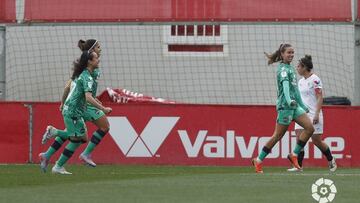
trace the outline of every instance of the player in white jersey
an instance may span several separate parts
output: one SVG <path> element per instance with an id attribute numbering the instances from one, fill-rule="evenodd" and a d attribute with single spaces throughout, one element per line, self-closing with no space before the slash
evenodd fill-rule
<path id="1" fill-rule="evenodd" d="M 323 97 L 323 92 L 321 79 L 312 71 L 313 67 L 312 59 L 310 55 L 305 55 L 305 57 L 300 59 L 297 68 L 297 72 L 303 77 L 298 81 L 298 86 L 302 100 L 309 110 L 308 115 L 312 121 L 314 126 L 315 130 L 311 138 L 314 145 L 318 147 L 327 158 L 330 171 L 334 172 L 337 167 L 335 160 L 331 153 L 329 146 L 320 138 L 323 133 L 323 115 L 322 111 Z M 288 169 L 288 171 L 302 171 L 302 167 L 302 163 L 304 156 L 304 151 L 302 150 L 298 157 L 298 161 L 301 169 L 293 168 Z M 297 138 L 303 130 L 301 126 L 295 123 L 295 129 Z"/>

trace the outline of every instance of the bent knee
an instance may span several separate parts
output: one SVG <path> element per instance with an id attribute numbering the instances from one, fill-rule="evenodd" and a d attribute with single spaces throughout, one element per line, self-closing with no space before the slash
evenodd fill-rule
<path id="1" fill-rule="evenodd" d="M 106 134 L 110 129 L 110 127 L 109 126 L 105 126 L 100 128 L 99 129 Z"/>
<path id="2" fill-rule="evenodd" d="M 305 130 L 309 132 L 309 134 L 313 134 L 315 131 L 314 127 L 315 126 L 311 125 L 310 126 L 305 129 Z"/>

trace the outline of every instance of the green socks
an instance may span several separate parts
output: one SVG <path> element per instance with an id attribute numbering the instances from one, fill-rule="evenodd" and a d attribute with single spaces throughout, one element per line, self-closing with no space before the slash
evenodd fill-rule
<path id="1" fill-rule="evenodd" d="M 298 156 L 299 155 L 301 151 L 304 147 L 306 144 L 306 142 L 299 140 L 298 140 L 295 148 L 294 151 L 293 151 L 296 156 Z"/>
<path id="2" fill-rule="evenodd" d="M 265 146 L 264 146 L 260 154 L 257 159 L 261 161 L 262 162 L 265 158 L 271 151 L 271 149 L 270 149 Z"/>
<path id="3" fill-rule="evenodd" d="M 76 142 L 70 141 L 65 148 L 63 152 L 60 157 L 56 163 L 57 166 L 62 167 L 68 160 L 69 159 L 70 159 L 74 152 L 81 144 L 80 142 Z"/>
<path id="4" fill-rule="evenodd" d="M 104 137 L 106 133 L 102 131 L 99 128 L 98 130 L 94 132 L 90 142 L 88 144 L 86 148 L 82 154 L 86 156 L 88 156 L 101 141 L 103 137 Z"/>
<path id="5" fill-rule="evenodd" d="M 48 149 L 45 153 L 45 157 L 48 159 L 50 159 L 53 154 L 59 149 L 66 140 L 64 140 L 60 137 L 56 137 L 54 142 L 53 143 Z"/>

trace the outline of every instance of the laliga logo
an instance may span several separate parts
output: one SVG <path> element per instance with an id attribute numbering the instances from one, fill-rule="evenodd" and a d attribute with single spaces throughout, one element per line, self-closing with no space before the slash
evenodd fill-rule
<path id="1" fill-rule="evenodd" d="M 109 122 L 111 126 L 110 130 L 110 134 L 122 152 L 126 157 L 153 157 L 156 153 L 159 148 L 177 122 L 180 117 L 152 117 L 139 136 L 126 117 L 108 117 Z"/>
<path id="2" fill-rule="evenodd" d="M 334 199 L 337 192 L 337 190 L 335 186 L 333 181 L 329 179 L 320 178 L 313 184 L 312 185 L 312 197 L 317 201 L 320 203 L 325 203 L 332 202 Z"/>

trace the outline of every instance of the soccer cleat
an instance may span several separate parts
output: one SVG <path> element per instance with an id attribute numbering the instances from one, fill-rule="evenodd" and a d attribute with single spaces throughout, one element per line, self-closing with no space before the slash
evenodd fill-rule
<path id="1" fill-rule="evenodd" d="M 57 174 L 67 175 L 71 175 L 73 173 L 66 171 L 64 167 L 60 167 L 55 164 L 52 169 L 52 173 Z"/>
<path id="2" fill-rule="evenodd" d="M 52 133 L 52 131 L 54 128 L 55 127 L 48 125 L 50 126 L 47 126 L 45 133 L 43 135 L 42 140 L 42 144 L 44 144 L 50 139 L 56 136 Z"/>
<path id="3" fill-rule="evenodd" d="M 83 161 L 86 164 L 92 167 L 96 167 L 96 163 L 93 162 L 90 156 L 91 155 L 88 155 L 80 154 L 79 159 Z"/>
<path id="4" fill-rule="evenodd" d="M 41 171 L 45 173 L 47 171 L 47 167 L 49 163 L 49 160 L 46 158 L 45 153 L 41 153 L 37 156 L 39 156 L 40 164 Z"/>
<path id="5" fill-rule="evenodd" d="M 252 158 L 252 164 L 255 168 L 255 172 L 258 173 L 263 173 L 262 167 L 261 163 L 258 163 L 255 157 L 253 160 Z"/>
<path id="6" fill-rule="evenodd" d="M 299 169 L 295 167 L 287 169 L 288 172 L 303 172 L 303 168 L 302 167 Z"/>
<path id="7" fill-rule="evenodd" d="M 294 167 L 298 169 L 301 169 L 300 164 L 299 166 L 297 156 L 293 155 L 294 154 L 289 154 L 287 157 L 289 161 L 290 161 L 293 166 Z"/>
<path id="8" fill-rule="evenodd" d="M 337 165 L 335 161 L 335 158 L 332 159 L 332 160 L 328 162 L 329 169 L 331 172 L 335 172 L 337 168 Z"/>

